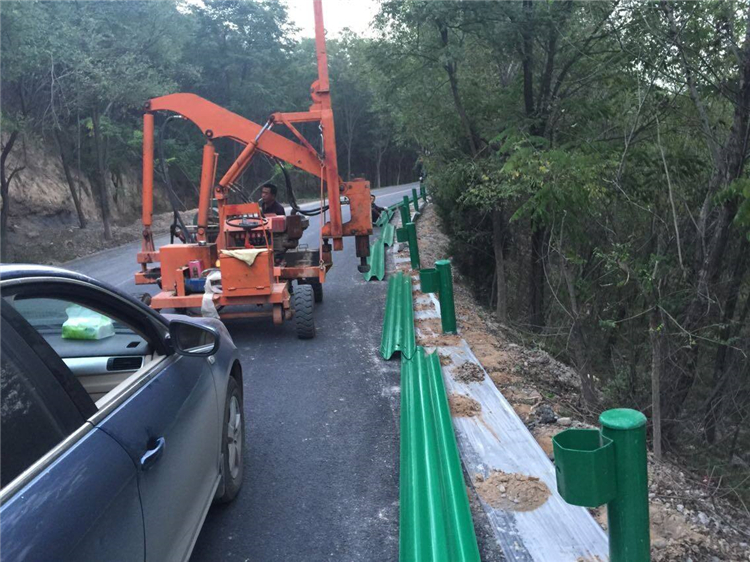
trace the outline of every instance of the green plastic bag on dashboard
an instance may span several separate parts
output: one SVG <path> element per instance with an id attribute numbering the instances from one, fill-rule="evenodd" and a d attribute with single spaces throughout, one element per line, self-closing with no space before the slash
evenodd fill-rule
<path id="1" fill-rule="evenodd" d="M 66 339 L 83 340 L 100 340 L 113 336 L 115 332 L 113 321 L 109 318 L 98 313 L 78 305 L 72 305 L 66 308 L 68 319 L 62 324 L 62 338 Z"/>

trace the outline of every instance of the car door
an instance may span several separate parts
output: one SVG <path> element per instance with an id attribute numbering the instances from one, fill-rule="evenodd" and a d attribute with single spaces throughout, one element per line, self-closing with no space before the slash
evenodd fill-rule
<path id="1" fill-rule="evenodd" d="M 0 534 L 2 538 L 2 559 L 9 561 L 59 561 L 144 560 L 145 540 L 135 465 L 122 447 L 112 438 L 86 421 L 85 417 L 94 411 L 94 405 L 80 389 L 76 393 L 76 381 L 62 368 L 54 373 L 35 351 L 46 345 L 14 310 L 3 301 L 0 382 L 1 421 L 0 472 L 2 481 L 0 517 Z"/>
<path id="2" fill-rule="evenodd" d="M 160 561 L 183 560 L 189 555 L 220 480 L 220 434 L 216 393 L 212 375 L 206 359 L 174 355 L 167 359 L 147 384 L 98 423 L 98 427 L 117 440 L 128 452 L 139 471 L 139 480 L 146 530 L 147 560 Z"/>
<path id="3" fill-rule="evenodd" d="M 114 398 L 99 400 L 100 408 L 90 419 L 91 423 L 122 446 L 136 468 L 145 528 L 146 559 L 155 561 L 184 560 L 189 555 L 220 480 L 221 418 L 213 375 L 207 358 L 178 355 L 169 349 L 166 323 L 150 311 L 144 311 L 116 294 L 92 285 L 59 282 L 43 284 L 37 287 L 27 283 L 14 295 L 29 309 L 28 301 L 35 299 L 57 299 L 104 314 L 118 325 L 128 326 L 148 343 L 155 356 L 164 355 L 153 367 L 147 368 L 133 380 Z M 83 351 L 75 353 L 78 359 L 85 358 Z"/>

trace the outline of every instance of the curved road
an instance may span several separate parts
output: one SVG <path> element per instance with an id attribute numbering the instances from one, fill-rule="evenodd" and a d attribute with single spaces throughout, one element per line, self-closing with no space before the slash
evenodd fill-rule
<path id="1" fill-rule="evenodd" d="M 357 270 L 353 239 L 346 239 L 344 251 L 333 253 L 334 265 L 324 286 L 324 302 L 316 306 L 317 338 L 298 341 L 291 322 L 275 328 L 269 320 L 233 320 L 226 323 L 242 356 L 247 430 L 243 489 L 233 504 L 211 508 L 194 550 L 193 561 L 277 561 L 362 560 L 385 561 L 398 559 L 399 362 L 385 362 L 377 355 L 386 293 L 386 283 L 366 282 Z M 144 292 L 132 282 L 139 242 L 69 262 L 64 266 L 101 279 L 128 292 Z M 372 190 L 382 207 L 398 202 L 417 183 Z M 318 222 L 313 218 L 301 242 L 317 248 Z"/>

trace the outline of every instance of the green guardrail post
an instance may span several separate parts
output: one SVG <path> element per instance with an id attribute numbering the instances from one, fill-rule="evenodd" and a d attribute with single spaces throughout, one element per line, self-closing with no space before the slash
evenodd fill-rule
<path id="1" fill-rule="evenodd" d="M 423 293 L 434 293 L 439 292 L 439 274 L 436 268 L 424 268 L 420 270 L 420 288 Z"/>
<path id="2" fill-rule="evenodd" d="M 406 213 L 409 218 L 410 219 L 403 224 L 406 224 L 406 222 L 411 222 L 411 200 L 408 195 L 404 195 L 404 202 L 403 204 L 405 208 L 406 206 Z"/>
<path id="3" fill-rule="evenodd" d="M 630 409 L 612 409 L 602 413 L 600 417 L 601 430 L 587 429 L 568 429 L 553 437 L 553 443 L 558 490 L 565 501 L 574 505 L 594 507 L 607 503 L 610 562 L 650 562 L 650 538 L 646 446 L 646 417 L 640 412 Z"/>
<path id="4" fill-rule="evenodd" d="M 420 270 L 420 261 L 418 243 L 416 229 L 416 225 L 409 221 L 406 225 L 406 229 L 408 241 L 411 264 L 412 269 L 416 270 Z"/>
<path id="5" fill-rule="evenodd" d="M 427 194 L 424 182 L 420 182 L 420 194 L 422 198 L 425 203 L 427 202 Z"/>
<path id="6" fill-rule="evenodd" d="M 403 196 L 403 201 L 400 207 L 401 218 L 402 222 L 402 226 L 405 227 L 407 223 L 411 221 L 410 212 L 410 204 L 409 197 L 406 195 Z"/>
<path id="7" fill-rule="evenodd" d="M 417 190 L 416 188 L 412 188 L 412 198 L 415 212 L 419 212 L 419 201 L 418 197 Z"/>
<path id="8" fill-rule="evenodd" d="M 441 321 L 443 333 L 457 333 L 454 297 L 453 292 L 453 284 L 451 264 L 449 260 L 437 260 L 435 265 L 439 275 L 439 299 L 441 311 Z"/>
<path id="9" fill-rule="evenodd" d="M 602 429 L 602 436 L 611 439 L 614 445 L 617 495 L 608 505 L 608 525 L 610 537 L 610 558 L 612 562 L 648 562 L 650 558 L 650 542 L 646 435 L 646 417 L 640 412 L 630 409 L 612 409 L 602 413 L 599 419 Z"/>

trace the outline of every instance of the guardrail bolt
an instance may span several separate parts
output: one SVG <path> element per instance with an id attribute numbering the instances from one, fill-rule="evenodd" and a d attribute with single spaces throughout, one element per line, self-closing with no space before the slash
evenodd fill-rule
<path id="1" fill-rule="evenodd" d="M 437 260 L 435 265 L 439 275 L 439 299 L 441 311 L 441 321 L 443 333 L 449 333 L 453 334 L 457 333 L 457 329 L 453 289 L 452 270 L 450 260 Z"/>
<path id="2" fill-rule="evenodd" d="M 405 227 L 408 222 L 411 222 L 410 207 L 410 200 L 408 195 L 404 195 L 402 204 L 400 205 L 400 209 L 402 222 L 402 226 Z"/>
<path id="3" fill-rule="evenodd" d="M 420 261 L 416 229 L 416 225 L 412 222 L 407 222 L 406 227 L 409 249 L 412 270 L 420 270 Z"/>
<path id="4" fill-rule="evenodd" d="M 647 464 L 646 431 L 646 416 L 640 412 L 630 409 L 612 409 L 602 413 L 599 418 L 602 436 L 611 439 L 614 445 L 616 487 L 617 491 L 614 499 L 608 503 L 608 523 L 610 547 L 610 561 L 615 562 L 648 562 L 650 558 L 650 541 Z"/>
<path id="5" fill-rule="evenodd" d="M 419 212 L 418 201 L 419 201 L 418 197 L 417 190 L 416 188 L 412 188 L 412 198 L 415 211 L 415 212 Z"/>

